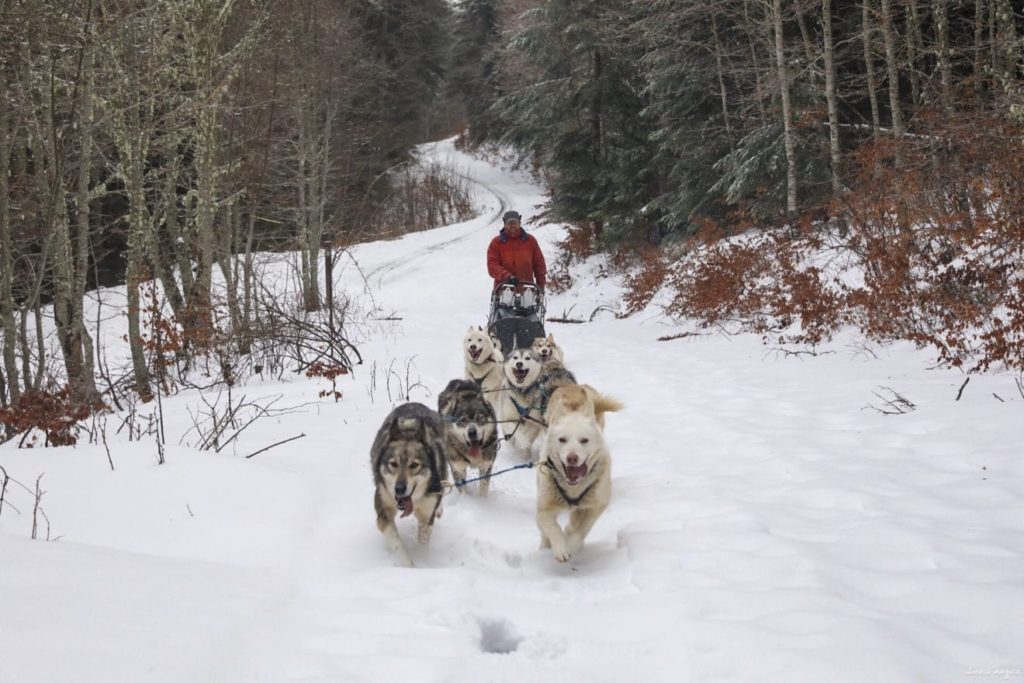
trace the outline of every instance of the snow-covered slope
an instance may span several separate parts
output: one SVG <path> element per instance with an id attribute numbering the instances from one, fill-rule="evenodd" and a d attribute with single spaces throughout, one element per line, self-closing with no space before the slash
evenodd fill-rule
<path id="1" fill-rule="evenodd" d="M 399 523 L 418 568 L 397 568 L 375 526 L 368 449 L 380 421 L 411 385 L 411 397 L 432 406 L 445 382 L 462 374 L 461 338 L 468 325 L 484 323 L 489 285 L 483 255 L 504 207 L 516 208 L 529 218 L 543 200 L 541 189 L 520 175 L 456 152 L 447 141 L 425 151 L 455 164 L 478 185 L 479 219 L 356 248 L 340 284 L 400 319 L 360 329 L 365 364 L 339 382 L 343 400 L 316 399 L 323 381 L 255 382 L 239 389 L 251 397 L 274 395 L 297 412 L 256 423 L 222 453 L 197 452 L 183 439 L 200 399 L 190 391 L 166 399 L 168 464 L 156 465 L 156 444 L 113 435 L 119 419 L 110 418 L 111 471 L 102 445 L 40 450 L 0 447 L 0 467 L 30 487 L 40 474 L 53 542 L 31 541 L 32 496 L 12 485 L 0 518 L 0 681 L 545 681 L 938 681 L 1015 679 L 1024 675 L 1024 468 L 1019 435 L 1024 404 L 1010 376 L 976 377 L 955 402 L 963 377 L 955 371 L 926 369 L 929 357 L 904 346 L 867 350 L 852 337 L 832 344 L 823 355 L 794 357 L 765 348 L 756 337 L 711 334 L 659 343 L 675 329 L 653 309 L 624 320 L 603 314 L 587 325 L 549 325 L 577 377 L 626 403 L 625 411 L 608 416 L 607 437 L 614 460 L 613 500 L 580 554 L 564 566 L 538 547 L 531 471 L 518 470 L 495 479 L 488 500 L 471 493 L 450 495 L 429 548 L 416 547 L 412 522 Z M 548 312 L 587 314 L 602 305 L 615 306 L 618 284 L 584 272 L 576 290 L 552 297 Z M 905 415 L 884 415 L 867 405 L 881 406 L 888 386 L 917 405 Z M 533 229 L 552 261 L 560 227 L 539 226 Z M 302 432 L 307 436 L 246 460 L 243 455 Z M 500 452 L 499 467 L 518 463 Z"/>

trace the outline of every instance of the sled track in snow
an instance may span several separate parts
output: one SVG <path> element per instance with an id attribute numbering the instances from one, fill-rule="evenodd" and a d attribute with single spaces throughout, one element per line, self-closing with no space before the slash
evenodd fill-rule
<path id="1" fill-rule="evenodd" d="M 366 278 L 367 283 L 376 278 L 377 287 L 380 286 L 382 278 L 389 273 L 407 264 L 434 253 L 451 245 L 463 241 L 477 232 L 476 228 L 458 236 L 416 251 L 409 255 L 383 263 L 367 273 Z M 460 173 L 459 176 L 483 188 L 499 200 L 499 208 L 487 218 L 487 223 L 489 224 L 500 218 L 510 206 L 510 200 L 506 194 L 469 176 Z"/>

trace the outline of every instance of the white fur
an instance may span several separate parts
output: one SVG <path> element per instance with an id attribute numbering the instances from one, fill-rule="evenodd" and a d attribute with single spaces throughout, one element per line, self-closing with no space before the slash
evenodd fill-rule
<path id="1" fill-rule="evenodd" d="M 465 379 L 475 382 L 480 385 L 484 393 L 485 398 L 498 413 L 499 396 L 502 380 L 502 369 L 503 357 L 499 346 L 486 330 L 479 326 L 470 326 L 463 340 L 463 344 L 465 367 Z"/>
<path id="2" fill-rule="evenodd" d="M 516 349 L 505 359 L 499 405 L 497 412 L 504 433 L 512 435 L 509 444 L 523 458 L 531 457 L 532 447 L 543 428 L 543 414 L 542 397 L 537 383 L 543 366 L 530 349 Z M 517 404 L 524 409 L 528 418 L 520 414 Z"/>
<path id="3" fill-rule="evenodd" d="M 542 465 L 538 470 L 538 493 L 536 522 L 541 535 L 541 549 L 550 548 L 557 562 L 565 562 L 582 549 L 585 538 L 610 501 L 611 491 L 611 459 L 604 441 L 602 431 L 594 418 L 572 411 L 548 427 L 541 454 Z M 587 464 L 586 474 L 573 482 L 567 476 L 567 466 Z M 569 521 L 564 530 L 558 521 L 558 515 L 569 511 Z M 566 497 L 579 500 L 577 504 L 567 502 Z"/>

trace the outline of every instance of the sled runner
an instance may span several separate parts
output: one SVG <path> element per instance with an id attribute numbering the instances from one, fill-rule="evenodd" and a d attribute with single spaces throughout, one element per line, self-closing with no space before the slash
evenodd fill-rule
<path id="1" fill-rule="evenodd" d="M 535 338 L 544 337 L 543 319 L 545 310 L 543 296 L 535 284 L 525 283 L 512 284 L 503 283 L 492 293 L 489 330 L 492 335 L 500 340 L 502 352 L 507 353 L 516 348 L 529 348 Z"/>

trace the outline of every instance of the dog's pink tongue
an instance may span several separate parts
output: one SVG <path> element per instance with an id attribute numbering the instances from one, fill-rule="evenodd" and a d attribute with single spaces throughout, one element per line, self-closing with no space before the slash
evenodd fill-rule
<path id="1" fill-rule="evenodd" d="M 570 483 L 574 484 L 586 476 L 588 469 L 586 464 L 582 464 L 576 466 L 566 465 L 566 475 Z"/>
<path id="2" fill-rule="evenodd" d="M 481 444 L 471 444 L 468 453 L 469 457 L 480 457 L 481 453 Z"/>
<path id="3" fill-rule="evenodd" d="M 399 507 L 402 511 L 401 517 L 403 518 L 409 516 L 413 511 L 413 503 L 410 496 L 405 496 L 407 497 L 398 498 L 397 501 Z"/>

